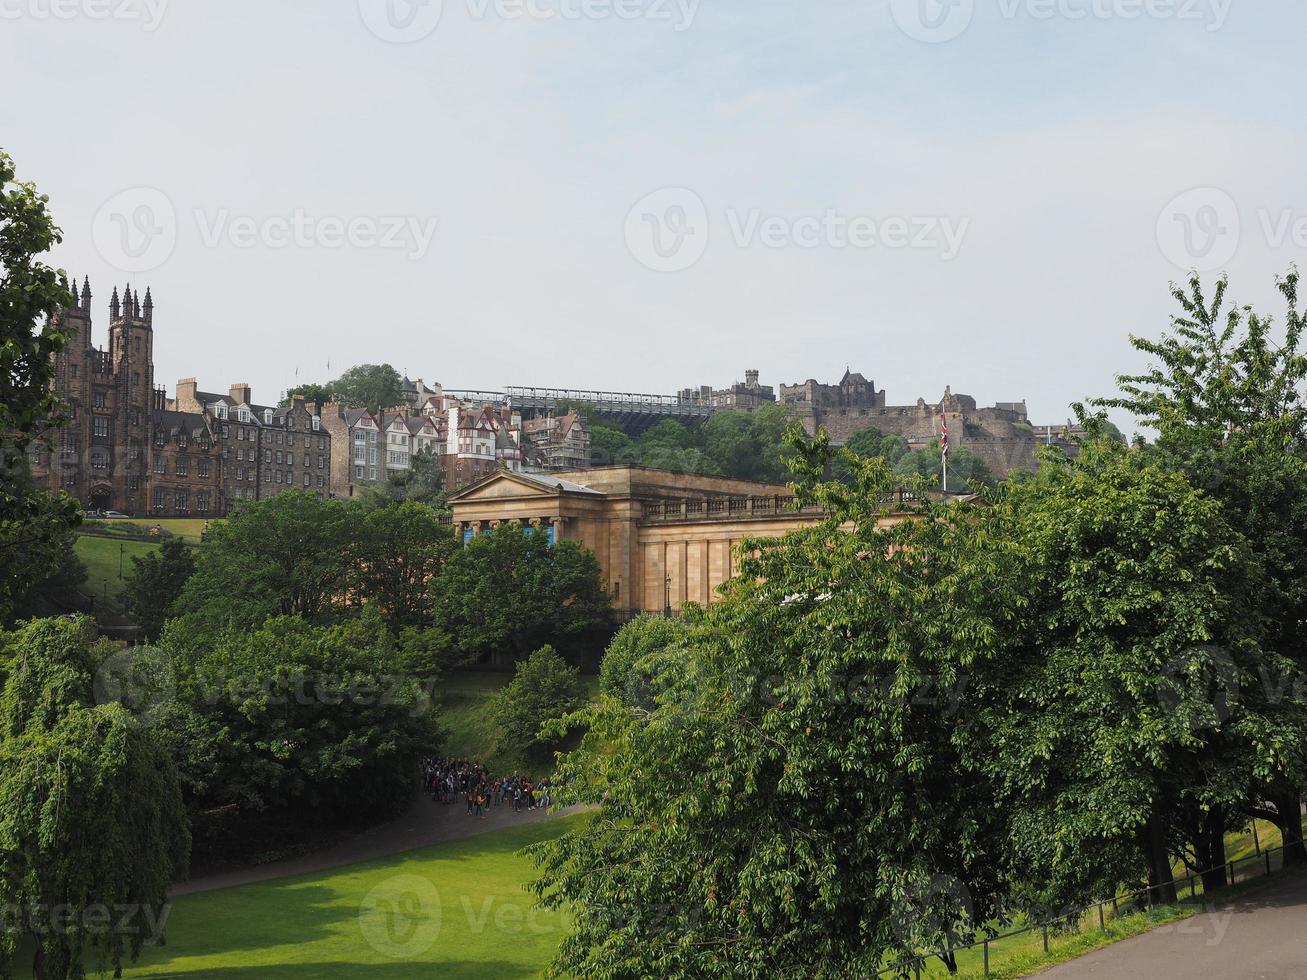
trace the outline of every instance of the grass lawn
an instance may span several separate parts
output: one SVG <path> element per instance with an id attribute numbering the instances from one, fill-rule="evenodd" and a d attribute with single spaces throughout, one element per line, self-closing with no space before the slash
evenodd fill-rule
<path id="1" fill-rule="evenodd" d="M 163 519 L 135 518 L 133 519 L 110 519 L 102 520 L 92 519 L 87 521 L 86 525 L 102 532 L 113 533 L 115 529 L 130 526 L 136 529 L 147 529 L 157 526 L 174 535 L 182 537 L 188 544 L 197 545 L 201 543 L 201 535 L 205 525 L 213 522 L 205 519 Z"/>
<path id="2" fill-rule="evenodd" d="M 194 980 L 408 980 L 418 977 L 523 978 L 539 976 L 553 955 L 568 925 L 561 914 L 536 910 L 523 885 L 532 875 L 531 860 L 515 853 L 524 845 L 560 834 L 579 816 L 500 830 L 390 858 L 318 874 L 181 897 L 172 906 L 165 947 L 146 947 L 139 962 L 123 970 L 126 978 L 184 978 Z"/>
<path id="3" fill-rule="evenodd" d="M 133 572 L 132 556 L 141 557 L 157 550 L 158 544 L 145 542 L 98 537 L 87 535 L 77 535 L 74 545 L 75 554 L 87 566 L 88 576 L 83 588 L 99 601 L 105 601 L 107 584 L 108 603 L 115 608 L 119 607 L 119 596 L 127 580 Z M 119 579 L 120 555 L 123 579 Z"/>

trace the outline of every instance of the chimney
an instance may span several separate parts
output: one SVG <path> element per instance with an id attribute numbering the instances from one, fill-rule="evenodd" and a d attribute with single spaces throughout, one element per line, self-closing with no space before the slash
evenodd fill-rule
<path id="1" fill-rule="evenodd" d="M 187 412 L 197 412 L 202 410 L 197 398 L 197 378 L 188 378 L 178 380 L 176 387 L 176 402 L 178 411 Z"/>
<path id="2" fill-rule="evenodd" d="M 231 386 L 229 390 L 229 395 L 235 402 L 250 405 L 252 396 L 250 384 L 246 383 L 239 383 Z"/>

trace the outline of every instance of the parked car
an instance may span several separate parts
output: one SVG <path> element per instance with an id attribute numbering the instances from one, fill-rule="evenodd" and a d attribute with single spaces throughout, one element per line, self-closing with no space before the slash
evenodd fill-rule
<path id="1" fill-rule="evenodd" d="M 122 512 L 112 511 L 105 511 L 102 516 L 107 519 L 125 519 L 128 515 Z"/>

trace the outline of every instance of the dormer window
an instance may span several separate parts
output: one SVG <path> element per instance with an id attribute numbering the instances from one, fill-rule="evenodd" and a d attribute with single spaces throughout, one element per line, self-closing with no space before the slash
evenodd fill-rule
<path id="1" fill-rule="evenodd" d="M 313 416 L 311 420 L 311 427 L 312 431 L 319 431 L 321 427 L 321 419 L 317 416 Z"/>
<path id="2" fill-rule="evenodd" d="M 220 403 L 215 406 L 215 415 L 217 419 L 226 420 L 228 417 L 228 410 L 226 405 Z"/>
<path id="3" fill-rule="evenodd" d="M 264 410 L 263 416 L 265 425 L 271 425 L 273 421 L 273 411 L 270 407 Z"/>

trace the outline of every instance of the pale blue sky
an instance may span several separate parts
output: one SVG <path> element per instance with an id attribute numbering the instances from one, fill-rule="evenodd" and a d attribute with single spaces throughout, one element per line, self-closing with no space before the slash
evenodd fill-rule
<path id="1" fill-rule="evenodd" d="M 49 196 L 66 237 L 58 261 L 93 281 L 100 330 L 113 282 L 151 285 L 156 301 L 156 365 L 161 384 L 194 374 L 210 390 L 249 380 L 262 400 L 291 385 L 361 361 L 380 361 L 456 388 L 530 384 L 669 392 L 686 385 L 725 385 L 757 366 L 766 383 L 838 378 L 846 363 L 874 378 L 896 404 L 937 398 L 946 384 L 983 402 L 1028 398 L 1035 422 L 1065 419 L 1068 401 L 1107 390 L 1114 372 L 1135 367 L 1125 333 L 1160 331 L 1170 310 L 1167 288 L 1194 242 L 1201 262 L 1230 270 L 1238 298 L 1274 309 L 1272 277 L 1307 254 L 1301 54 L 1307 11 L 1301 0 L 977 0 L 965 31 L 938 43 L 909 37 L 918 0 L 839 2 L 700 0 L 685 23 L 677 0 L 619 0 L 644 14 L 633 20 L 572 18 L 582 0 L 535 0 L 555 18 L 515 17 L 514 0 L 446 0 L 438 26 L 410 43 L 389 43 L 370 30 L 386 0 L 149 0 L 0 0 L 0 76 L 10 97 L 0 118 L 0 142 Z M 635 204 L 664 187 L 703 203 L 702 256 L 679 272 L 650 269 L 648 246 L 630 238 L 654 227 Z M 828 235 L 773 247 L 740 231 L 772 221 L 781 238 L 826 214 L 877 228 L 901 218 L 922 247 L 858 246 Z M 331 229 L 312 223 L 303 244 L 277 245 L 279 221 L 398 219 L 400 248 L 331 244 Z M 139 261 L 113 246 L 146 187 L 176 215 Z M 944 24 L 967 9 L 921 0 Z M 939 228 L 961 234 L 950 255 Z"/>

